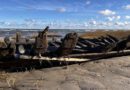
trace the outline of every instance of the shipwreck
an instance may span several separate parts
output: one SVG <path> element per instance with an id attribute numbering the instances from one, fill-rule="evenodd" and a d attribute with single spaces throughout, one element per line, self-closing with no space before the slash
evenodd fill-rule
<path id="1" fill-rule="evenodd" d="M 51 40 L 48 40 L 48 32 L 49 28 L 48 26 L 42 31 L 38 32 L 38 35 L 32 40 L 29 38 L 23 38 L 21 34 L 22 33 L 17 32 L 14 39 L 12 39 L 9 37 L 4 37 L 4 46 L 0 47 L 0 68 L 20 67 L 22 67 L 34 65 L 43 65 L 43 63 L 46 67 L 48 64 L 53 66 L 54 65 L 53 63 L 59 64 L 57 65 L 72 63 L 77 63 L 84 62 L 101 59 L 104 58 L 115 57 L 119 56 L 128 55 L 130 54 L 129 46 L 128 44 L 130 40 L 130 36 L 124 37 L 123 39 L 119 39 L 113 36 L 109 35 L 103 36 L 96 38 L 91 39 L 79 37 L 78 33 L 74 32 L 66 34 L 65 37 L 58 40 L 55 39 L 55 36 L 51 36 Z"/>

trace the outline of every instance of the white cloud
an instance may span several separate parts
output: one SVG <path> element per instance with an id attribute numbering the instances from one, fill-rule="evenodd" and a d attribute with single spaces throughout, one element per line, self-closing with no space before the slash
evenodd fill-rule
<path id="1" fill-rule="evenodd" d="M 118 21 L 121 17 L 122 16 L 116 16 L 116 18 Z"/>
<path id="2" fill-rule="evenodd" d="M 130 23 L 126 21 L 125 20 L 124 25 L 129 25 Z"/>
<path id="3" fill-rule="evenodd" d="M 126 25 L 130 25 L 130 22 L 124 21 L 126 22 L 115 22 L 114 25 L 120 26 L 124 26 L 124 29 Z"/>
<path id="4" fill-rule="evenodd" d="M 114 18 L 112 17 L 108 17 L 106 18 L 110 21 L 113 21 Z"/>
<path id="5" fill-rule="evenodd" d="M 118 20 L 122 17 L 120 16 L 110 16 L 106 18 L 110 21 L 117 20 Z"/>
<path id="6" fill-rule="evenodd" d="M 127 5 L 123 7 L 128 10 L 129 8 L 130 10 L 130 4 Z"/>
<path id="7" fill-rule="evenodd" d="M 130 19 L 130 16 L 125 16 L 126 19 Z"/>
<path id="8" fill-rule="evenodd" d="M 75 23 L 73 20 L 69 19 L 63 22 L 58 20 L 45 21 L 37 19 L 26 19 L 21 22 L 11 21 L 0 21 L 0 27 L 15 28 L 31 28 L 29 29 L 33 28 L 32 29 L 42 28 L 48 25 L 52 28 L 56 28 L 54 29 L 58 28 L 61 29 L 59 28 L 66 29 L 88 29 L 86 28 L 91 29 L 104 29 L 102 28 L 111 29 L 130 29 L 130 22 L 128 21 L 117 21 L 115 20 L 120 18 L 120 16 L 114 16 L 116 17 L 111 17 L 114 18 L 113 21 L 98 21 L 94 19 L 86 20 L 88 21 L 79 23 L 79 21 L 75 21 Z"/>
<path id="9" fill-rule="evenodd" d="M 94 20 L 93 20 L 88 23 L 91 25 L 96 25 L 98 23 Z"/>
<path id="10" fill-rule="evenodd" d="M 108 9 L 105 10 L 99 11 L 99 13 L 106 16 L 115 15 L 117 13 Z"/>
<path id="11" fill-rule="evenodd" d="M 86 1 L 86 5 L 90 5 L 92 3 L 90 1 Z"/>
<path id="12" fill-rule="evenodd" d="M 62 8 L 64 7 L 60 8 L 57 8 L 56 11 L 61 12 L 66 12 L 66 8 Z"/>
<path id="13" fill-rule="evenodd" d="M 115 22 L 115 25 L 122 26 L 124 26 L 124 23 L 122 22 Z"/>

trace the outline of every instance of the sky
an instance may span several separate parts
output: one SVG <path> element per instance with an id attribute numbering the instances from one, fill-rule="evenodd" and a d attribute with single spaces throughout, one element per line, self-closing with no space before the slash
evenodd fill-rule
<path id="1" fill-rule="evenodd" d="M 37 29 L 41 29 L 45 27 L 46 26 L 50 26 L 50 28 L 55 29 L 130 29 L 130 0 L 0 0 L 0 28 L 22 28 Z"/>

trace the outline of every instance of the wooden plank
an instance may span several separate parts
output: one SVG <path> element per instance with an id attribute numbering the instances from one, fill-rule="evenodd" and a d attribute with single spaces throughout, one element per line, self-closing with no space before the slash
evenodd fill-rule
<path id="1" fill-rule="evenodd" d="M 81 62 L 91 60 L 89 59 L 81 59 L 83 58 L 79 59 L 81 58 L 76 58 L 62 57 L 57 57 L 59 58 L 55 57 L 52 58 L 48 57 L 42 57 L 32 56 L 24 55 L 20 55 L 19 59 L 33 60 L 37 60 L 48 61 L 62 61 L 75 62 Z"/>
<path id="2" fill-rule="evenodd" d="M 117 51 L 113 51 L 105 53 L 89 53 L 75 54 L 71 54 L 67 56 L 64 57 L 78 58 L 101 58 L 99 57 L 104 58 L 108 58 L 106 57 L 110 58 L 108 57 L 114 57 L 121 56 L 130 55 L 130 50 L 124 50 L 123 52 L 119 52 L 119 54 Z"/>
<path id="3" fill-rule="evenodd" d="M 87 61 L 98 58 L 104 58 L 109 57 L 107 58 L 111 57 L 115 57 L 119 56 L 130 55 L 130 50 L 124 50 L 124 52 L 118 53 L 116 52 L 118 51 L 114 51 L 106 53 L 89 53 L 85 54 L 87 53 L 81 54 L 72 54 L 67 56 L 61 57 L 52 57 L 54 58 L 46 57 L 42 57 L 32 56 L 24 55 L 20 55 L 19 59 L 35 60 L 41 60 L 45 61 L 43 60 L 48 61 L 61 61 L 76 62 L 80 62 Z"/>

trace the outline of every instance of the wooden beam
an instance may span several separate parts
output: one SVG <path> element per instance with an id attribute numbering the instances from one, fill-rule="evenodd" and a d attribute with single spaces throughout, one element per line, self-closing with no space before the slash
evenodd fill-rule
<path id="1" fill-rule="evenodd" d="M 48 61 L 66 61 L 70 62 L 68 61 L 73 62 L 81 62 L 86 61 L 91 59 L 84 59 L 80 58 L 82 59 L 78 58 L 74 58 L 64 57 L 52 57 L 54 58 L 46 57 L 42 57 L 32 56 L 24 55 L 20 55 L 19 59 L 33 60 L 37 60 Z"/>
<path id="2" fill-rule="evenodd" d="M 117 51 L 113 51 L 105 53 L 89 53 L 75 54 L 71 54 L 67 56 L 64 57 L 78 58 L 89 58 L 93 59 L 98 58 L 107 58 L 121 56 L 130 55 L 130 50 L 124 50 L 123 52 L 119 52 L 119 54 Z"/>

